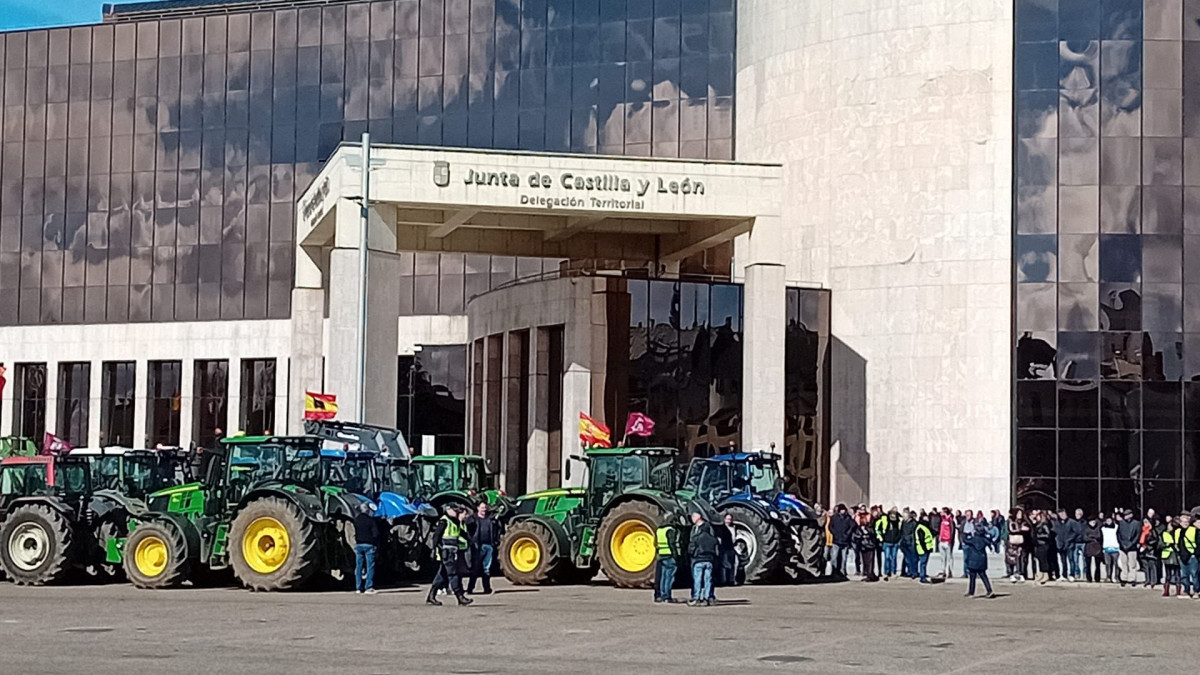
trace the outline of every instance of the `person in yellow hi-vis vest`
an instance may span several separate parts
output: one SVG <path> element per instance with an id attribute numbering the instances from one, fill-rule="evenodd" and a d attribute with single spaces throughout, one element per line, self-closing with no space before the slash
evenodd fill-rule
<path id="1" fill-rule="evenodd" d="M 465 559 L 469 543 L 465 524 L 457 506 L 446 506 L 445 514 L 435 527 L 435 537 L 439 543 L 437 552 L 440 564 L 426 601 L 430 605 L 442 605 L 437 599 L 438 592 L 448 590 L 452 591 L 460 605 L 470 605 L 473 601 L 464 595 L 459 568 L 460 559 Z"/>
<path id="2" fill-rule="evenodd" d="M 927 517 L 923 517 L 917 524 L 914 532 L 915 546 L 917 557 L 917 572 L 921 583 L 926 584 L 930 583 L 927 574 L 927 566 L 930 554 L 935 549 L 935 540 L 932 531 L 929 526 Z"/>
<path id="3" fill-rule="evenodd" d="M 1197 578 L 1198 568 L 1198 528 L 1193 524 L 1191 514 L 1185 513 L 1179 517 L 1179 528 L 1176 532 L 1175 539 L 1175 545 L 1180 561 L 1180 572 L 1183 590 L 1190 597 L 1194 597 L 1194 593 L 1200 590 L 1200 582 Z"/>
<path id="4" fill-rule="evenodd" d="M 1179 554 L 1176 548 L 1176 537 L 1177 529 L 1175 523 L 1169 521 L 1161 532 L 1159 543 L 1160 557 L 1164 566 L 1164 586 L 1163 597 L 1170 597 L 1170 587 L 1173 582 L 1176 586 L 1176 596 L 1181 595 Z"/>
<path id="5" fill-rule="evenodd" d="M 663 519 L 656 531 L 656 574 L 654 596 L 654 603 L 674 603 L 672 592 L 681 551 L 679 543 L 679 531 L 676 523 L 668 514 Z"/>

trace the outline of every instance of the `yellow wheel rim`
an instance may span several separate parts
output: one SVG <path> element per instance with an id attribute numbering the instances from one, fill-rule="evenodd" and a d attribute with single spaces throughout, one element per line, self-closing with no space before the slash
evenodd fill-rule
<path id="1" fill-rule="evenodd" d="M 165 571 L 169 560 L 169 549 L 165 541 L 156 536 L 148 536 L 137 543 L 134 553 L 134 562 L 139 573 L 149 578 L 157 577 Z"/>
<path id="2" fill-rule="evenodd" d="M 654 562 L 656 553 L 654 534 L 648 526 L 636 519 L 630 519 L 621 523 L 614 529 L 610 542 L 610 548 L 614 561 L 623 569 L 629 572 L 640 572 L 651 566 Z"/>
<path id="3" fill-rule="evenodd" d="M 540 562 L 541 554 L 540 544 L 533 537 L 522 536 L 511 544 L 509 552 L 510 562 L 517 571 L 524 573 L 529 573 L 536 569 Z"/>
<path id="4" fill-rule="evenodd" d="M 279 570 L 287 560 L 290 550 L 290 539 L 286 528 L 276 518 L 262 517 L 251 522 L 243 537 L 242 551 L 245 562 L 256 572 L 263 574 L 271 574 Z"/>

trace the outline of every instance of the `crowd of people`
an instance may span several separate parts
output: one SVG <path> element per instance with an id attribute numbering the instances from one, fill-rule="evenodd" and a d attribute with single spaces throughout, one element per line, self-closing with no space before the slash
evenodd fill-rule
<path id="1" fill-rule="evenodd" d="M 1029 581 L 1043 585 L 1054 581 L 1104 583 L 1155 588 L 1161 584 L 1165 598 L 1174 586 L 1176 597 L 1200 598 L 1200 558 L 1196 558 L 1198 528 L 1190 514 L 1160 516 L 1151 508 L 1139 520 L 1131 509 L 1085 516 L 1083 509 L 1050 511 L 1014 509 L 1006 515 L 995 509 L 989 513 L 939 508 L 921 510 L 838 505 L 829 512 L 817 507 L 826 533 L 827 575 L 846 577 L 852 560 L 855 574 L 867 582 L 903 577 L 930 583 L 936 579 L 949 579 L 958 574 L 969 579 L 968 595 L 974 595 L 976 579 L 982 581 L 990 598 L 993 594 L 987 573 L 989 553 L 1003 555 L 1006 578 L 1015 583 Z M 928 569 L 933 558 L 935 571 Z"/>

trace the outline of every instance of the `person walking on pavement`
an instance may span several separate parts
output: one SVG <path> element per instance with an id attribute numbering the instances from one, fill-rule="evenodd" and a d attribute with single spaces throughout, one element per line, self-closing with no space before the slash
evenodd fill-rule
<path id="1" fill-rule="evenodd" d="M 875 522 L 875 532 L 882 546 L 883 554 L 883 577 L 886 582 L 897 573 L 897 553 L 900 546 L 902 535 L 900 517 L 897 508 L 893 507 L 888 513 L 882 515 Z"/>
<path id="2" fill-rule="evenodd" d="M 992 539 L 989 535 L 991 525 L 984 526 L 981 522 L 971 534 L 964 537 L 962 544 L 963 554 L 969 579 L 969 586 L 965 597 L 974 597 L 977 579 L 981 580 L 987 593 L 986 598 L 994 598 L 995 596 L 987 574 L 988 562 L 988 550 L 992 545 Z"/>
<path id="3" fill-rule="evenodd" d="M 954 551 L 956 543 L 955 539 L 957 530 L 956 525 L 949 508 L 945 507 L 942 512 L 938 527 L 933 528 L 931 523 L 931 528 L 937 532 L 938 540 L 938 547 L 940 552 L 942 569 L 941 576 L 946 579 L 953 578 Z"/>
<path id="4" fill-rule="evenodd" d="M 668 514 L 663 519 L 656 531 L 656 574 L 654 596 L 654 603 L 673 603 L 672 593 L 677 569 L 677 562 L 681 552 L 679 547 L 678 530 Z"/>
<path id="5" fill-rule="evenodd" d="M 355 531 L 355 591 L 360 594 L 375 594 L 374 577 L 377 549 L 380 539 L 380 530 L 379 521 L 374 515 L 375 506 L 369 502 L 363 502 L 353 520 Z"/>
<path id="6" fill-rule="evenodd" d="M 435 538 L 438 543 L 438 559 L 440 564 L 426 600 L 427 604 L 441 606 L 441 602 L 437 600 L 437 592 L 450 590 L 456 598 L 459 605 L 470 605 L 473 601 L 464 594 L 459 567 L 462 557 L 466 555 L 469 545 L 468 535 L 460 518 L 459 507 L 450 505 L 445 508 L 445 513 L 435 527 Z"/>
<path id="7" fill-rule="evenodd" d="M 1194 597 L 1194 593 L 1200 592 L 1200 578 L 1198 578 L 1198 569 L 1200 569 L 1200 561 L 1197 557 L 1198 528 L 1193 524 L 1191 514 L 1185 513 L 1178 518 L 1179 526 L 1175 534 L 1175 547 L 1179 557 L 1180 567 L 1180 575 L 1183 589 L 1189 598 Z"/>
<path id="8" fill-rule="evenodd" d="M 927 573 L 928 560 L 935 547 L 935 538 L 926 519 L 918 521 L 914 529 L 914 549 L 917 556 L 917 571 L 920 584 L 930 584 Z"/>
<path id="9" fill-rule="evenodd" d="M 832 539 L 830 575 L 845 577 L 847 560 L 848 555 L 851 551 L 851 539 L 854 529 L 854 522 L 847 509 L 846 504 L 837 504 L 830 519 L 829 527 Z"/>
<path id="10" fill-rule="evenodd" d="M 1163 597 L 1170 597 L 1170 586 L 1175 583 L 1177 596 L 1182 595 L 1180 576 L 1180 559 L 1176 544 L 1176 535 L 1177 531 L 1173 523 L 1167 522 L 1158 534 L 1159 542 L 1158 551 L 1164 568 L 1163 591 Z"/>
<path id="11" fill-rule="evenodd" d="M 495 551 L 499 544 L 499 526 L 491 514 L 487 502 L 481 501 L 477 504 L 475 514 L 469 519 L 468 528 L 473 552 L 467 594 L 474 594 L 477 581 L 482 581 L 482 594 L 487 595 L 492 594 L 491 573 Z"/>
<path id="12" fill-rule="evenodd" d="M 693 588 L 689 606 L 710 605 L 715 604 L 712 587 L 713 566 L 718 554 L 718 543 L 712 527 L 700 513 L 692 513 L 693 528 L 689 542 L 689 555 L 692 565 Z"/>
<path id="13" fill-rule="evenodd" d="M 1141 534 L 1141 523 L 1134 519 L 1133 510 L 1124 510 L 1123 518 L 1117 525 L 1117 536 L 1119 552 L 1120 583 L 1121 587 L 1135 584 L 1139 567 L 1137 555 L 1138 549 L 1138 544 Z"/>
<path id="14" fill-rule="evenodd" d="M 725 514 L 720 525 L 714 529 L 718 540 L 719 568 L 714 576 L 718 578 L 719 585 L 726 586 L 734 586 L 738 585 L 739 560 L 736 547 L 736 531 L 731 514 Z"/>

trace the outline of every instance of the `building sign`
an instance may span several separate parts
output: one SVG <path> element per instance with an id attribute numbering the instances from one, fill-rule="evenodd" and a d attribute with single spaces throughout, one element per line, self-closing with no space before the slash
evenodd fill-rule
<path id="1" fill-rule="evenodd" d="M 603 210 L 641 210 L 646 208 L 645 198 L 654 195 L 702 196 L 706 194 L 705 182 L 687 177 L 672 176 L 632 177 L 616 173 L 583 173 L 567 170 L 555 173 L 535 171 L 527 174 L 504 171 L 480 171 L 468 168 L 462 178 L 464 185 L 513 190 L 518 196 L 520 205 L 548 208 L 573 208 Z M 440 188 L 450 184 L 449 163 L 437 162 L 434 171 L 434 181 Z"/>
<path id="2" fill-rule="evenodd" d="M 326 177 L 312 196 L 301 205 L 301 214 L 306 223 L 311 225 L 314 216 L 321 213 L 324 203 L 330 192 L 330 187 L 329 178 Z"/>

